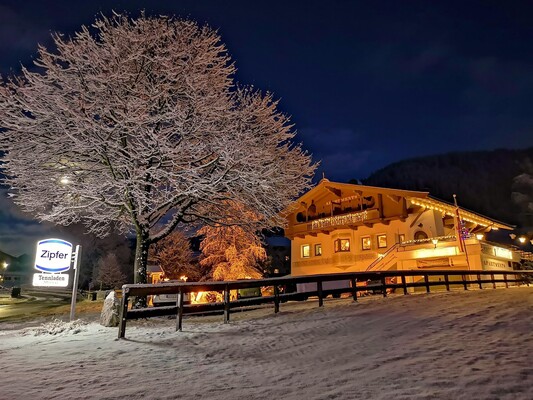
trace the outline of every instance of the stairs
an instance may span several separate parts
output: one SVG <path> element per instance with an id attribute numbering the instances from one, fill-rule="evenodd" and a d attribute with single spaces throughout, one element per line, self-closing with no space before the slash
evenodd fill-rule
<path id="1" fill-rule="evenodd" d="M 397 255 L 399 244 L 397 243 L 392 246 L 384 253 L 375 260 L 367 267 L 366 271 L 382 271 L 391 269 L 396 263 L 398 259 Z"/>

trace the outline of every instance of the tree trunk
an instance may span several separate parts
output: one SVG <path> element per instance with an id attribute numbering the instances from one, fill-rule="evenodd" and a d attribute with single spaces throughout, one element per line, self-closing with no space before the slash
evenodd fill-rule
<path id="1" fill-rule="evenodd" d="M 134 268 L 134 283 L 138 283 L 143 284 L 147 283 L 147 268 L 148 252 L 150 244 L 149 239 L 149 232 L 145 231 L 137 231 L 136 246 Z M 147 306 L 147 300 L 146 296 L 140 296 L 135 298 L 134 308 L 143 308 Z"/>

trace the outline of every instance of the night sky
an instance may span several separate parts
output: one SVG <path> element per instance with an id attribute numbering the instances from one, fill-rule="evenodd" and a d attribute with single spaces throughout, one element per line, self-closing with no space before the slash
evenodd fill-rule
<path id="1" fill-rule="evenodd" d="M 49 45 L 52 30 L 70 35 L 83 24 L 90 24 L 99 12 L 127 11 L 134 15 L 144 8 L 149 15 L 174 15 L 191 18 L 218 29 L 238 68 L 237 81 L 271 92 L 281 100 L 280 109 L 291 115 L 300 139 L 316 160 L 323 161 L 317 177 L 324 171 L 330 180 L 346 181 L 352 178 L 365 178 L 374 171 L 398 160 L 453 151 L 533 147 L 533 1 L 288 1 L 125 1 L 74 1 L 0 0 L 0 75 L 17 74 L 21 64 L 30 66 L 38 44 Z M 4 212 L 2 225 L 11 217 Z"/>

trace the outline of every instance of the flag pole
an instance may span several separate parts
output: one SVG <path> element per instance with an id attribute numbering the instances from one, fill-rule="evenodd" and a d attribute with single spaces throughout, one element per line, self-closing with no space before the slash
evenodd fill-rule
<path id="1" fill-rule="evenodd" d="M 460 251 L 465 253 L 467 265 L 468 269 L 470 269 L 470 265 L 469 260 L 466 244 L 463 237 L 462 236 L 461 225 L 461 221 L 460 210 L 457 201 L 456 194 L 453 194 L 456 215 L 454 219 L 456 221 L 455 226 L 456 224 L 456 234 L 458 239 Z"/>

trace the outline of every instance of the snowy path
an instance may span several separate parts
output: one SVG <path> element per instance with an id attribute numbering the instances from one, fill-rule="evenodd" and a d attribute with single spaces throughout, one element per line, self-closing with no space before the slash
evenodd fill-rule
<path id="1" fill-rule="evenodd" d="M 127 340 L 116 340 L 117 328 L 104 328 L 94 323 L 78 326 L 79 333 L 72 330 L 54 335 L 47 334 L 36 328 L 0 332 L 0 399 L 188 399 L 200 397 L 207 399 L 463 399 L 533 399 L 533 288 L 507 289 L 363 299 L 356 305 L 348 299 L 328 301 L 322 309 L 308 303 L 282 304 L 281 313 L 275 316 L 270 308 L 236 316 L 231 324 L 223 325 L 221 315 L 213 320 L 185 319 L 183 333 L 174 332 L 174 320 L 162 319 L 128 324 Z"/>

